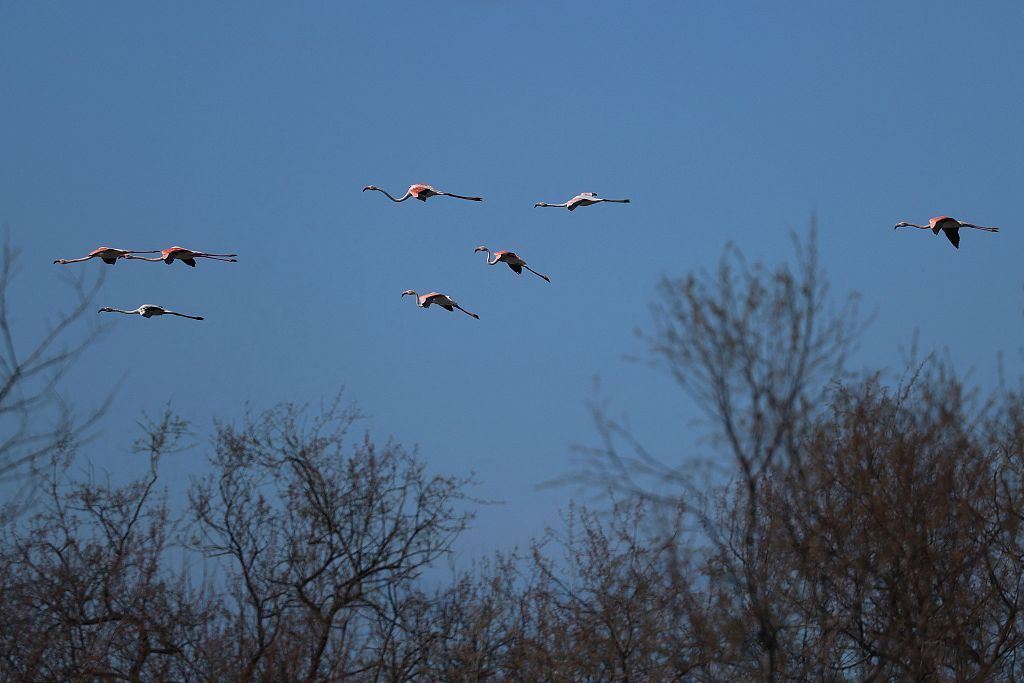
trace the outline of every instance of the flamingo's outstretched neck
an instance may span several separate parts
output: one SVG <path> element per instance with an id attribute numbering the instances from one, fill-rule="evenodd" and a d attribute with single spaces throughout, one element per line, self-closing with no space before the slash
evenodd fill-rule
<path id="1" fill-rule="evenodd" d="M 906 222 L 901 222 L 894 225 L 894 230 L 901 227 L 910 227 L 929 230 L 930 226 L 919 225 Z"/>
<path id="2" fill-rule="evenodd" d="M 161 257 L 144 257 L 128 254 L 124 256 L 125 259 L 138 260 L 153 262 L 162 262 L 164 259 Z"/>
<path id="3" fill-rule="evenodd" d="M 403 202 L 411 196 L 411 193 L 407 192 L 402 198 L 396 198 L 389 193 L 385 190 L 372 185 L 364 187 L 362 191 L 372 190 L 380 192 L 384 194 L 391 200 L 398 203 Z"/>
<path id="4" fill-rule="evenodd" d="M 98 313 L 107 312 L 112 312 L 131 315 L 135 315 L 138 314 L 138 310 L 129 311 L 125 310 L 108 307 L 105 307 L 98 310 Z"/>

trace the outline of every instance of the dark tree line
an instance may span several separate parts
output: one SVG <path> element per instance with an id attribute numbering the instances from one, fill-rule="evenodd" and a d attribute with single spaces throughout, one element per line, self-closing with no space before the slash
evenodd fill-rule
<path id="1" fill-rule="evenodd" d="M 847 372 L 846 361 L 862 327 L 853 299 L 832 307 L 812 239 L 798 246 L 795 263 L 770 269 L 727 251 L 718 270 L 662 282 L 655 301 L 655 325 L 646 335 L 655 365 L 667 370 L 705 413 L 719 467 L 687 450 L 669 457 L 644 450 L 643 438 L 596 408 L 599 440 L 568 478 L 602 493 L 606 502 L 589 508 L 570 505 L 563 521 L 524 551 L 509 550 L 438 581 L 437 565 L 471 521 L 470 480 L 430 473 L 416 453 L 354 433 L 355 410 L 336 403 L 317 410 L 285 404 L 235 423 L 217 423 L 208 449 L 211 475 L 192 484 L 185 508 L 171 508 L 158 478 L 189 429 L 170 412 L 145 427 L 135 449 L 152 464 L 147 476 L 123 485 L 71 476 L 67 464 L 73 438 L 42 452 L 35 507 L 7 522 L 0 537 L 0 675 L 4 680 L 249 681 L 971 681 L 1024 679 L 1022 597 L 1024 586 L 1024 405 L 1020 389 L 984 395 L 958 378 L 948 363 L 929 357 L 897 382 Z"/>

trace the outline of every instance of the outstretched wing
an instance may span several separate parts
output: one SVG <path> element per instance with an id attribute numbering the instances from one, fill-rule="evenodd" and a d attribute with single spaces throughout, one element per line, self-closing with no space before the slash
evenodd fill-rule
<path id="1" fill-rule="evenodd" d="M 959 228 L 944 228 L 943 231 L 946 236 L 953 245 L 954 247 L 959 248 L 960 239 L 959 232 Z"/>

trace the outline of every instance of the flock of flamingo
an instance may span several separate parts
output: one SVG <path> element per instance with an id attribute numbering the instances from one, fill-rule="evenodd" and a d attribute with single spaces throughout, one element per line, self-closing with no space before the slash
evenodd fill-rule
<path id="1" fill-rule="evenodd" d="M 237 263 L 237 254 L 214 254 L 175 246 L 162 250 L 128 250 L 105 247 L 96 248 L 84 257 L 72 259 L 56 259 L 53 263 L 61 265 L 99 259 L 109 265 L 115 265 L 118 259 L 160 262 L 170 265 L 176 260 L 194 268 L 199 258 Z M 959 248 L 961 227 L 997 233 L 999 228 L 976 225 L 947 216 L 938 216 L 930 219 L 927 226 L 901 221 L 893 228 L 910 227 L 932 231 L 936 236 L 941 230 L 955 248 Z M 411 198 L 423 201 L 435 196 L 443 196 L 470 201 L 482 201 L 482 197 L 471 197 L 441 191 L 428 184 L 413 184 L 399 199 L 377 186 L 367 185 L 362 191 L 379 191 L 397 204 Z M 518 275 L 525 269 L 550 283 L 550 278 L 534 270 L 515 252 L 508 250 L 491 251 L 487 246 L 477 246 L 473 253 L 484 252 L 486 263 L 492 266 L 503 262 Z M 431 292 L 421 295 L 410 289 L 402 292 L 402 296 L 412 295 L 418 307 L 425 308 L 436 305 L 451 312 L 457 309 L 476 319 L 478 315 L 463 308 L 451 297 L 443 293 Z M 600 197 L 592 192 L 583 192 L 560 204 L 537 202 L 533 207 L 565 208 L 569 211 L 601 203 L 630 203 L 630 199 L 609 199 Z M 136 309 L 126 310 L 109 307 L 99 308 L 99 313 L 107 312 L 141 316 L 145 318 L 166 315 L 171 315 L 196 320 L 205 320 L 202 316 L 187 315 L 153 304 L 143 304 Z M 158 254 L 158 257 L 146 257 L 141 254 Z"/>

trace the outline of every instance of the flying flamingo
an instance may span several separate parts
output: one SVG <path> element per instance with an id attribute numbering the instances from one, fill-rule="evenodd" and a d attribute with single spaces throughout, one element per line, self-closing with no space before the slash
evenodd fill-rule
<path id="1" fill-rule="evenodd" d="M 902 227 L 912 227 L 921 229 L 932 230 L 933 234 L 938 234 L 941 229 L 955 248 L 959 248 L 960 239 L 959 232 L 959 227 L 972 228 L 992 232 L 999 232 L 999 228 L 991 227 L 981 226 L 963 222 L 951 217 L 945 216 L 938 216 L 930 219 L 927 226 L 904 222 L 900 222 L 895 225 L 894 229 Z"/>
<path id="2" fill-rule="evenodd" d="M 492 252 L 485 246 L 479 246 L 474 250 L 474 254 L 482 251 L 486 252 L 486 262 L 490 265 L 494 265 L 500 262 L 506 263 L 517 275 L 521 274 L 523 267 L 548 282 L 550 282 L 549 277 L 538 272 L 529 267 L 523 259 L 514 252 L 505 250 L 494 251 L 492 261 Z"/>
<path id="3" fill-rule="evenodd" d="M 105 247 L 98 247 L 82 258 L 70 259 L 57 259 L 52 262 L 55 264 L 66 264 L 86 261 L 94 258 L 98 258 L 108 265 L 114 265 L 119 258 L 129 258 L 130 254 L 160 253 L 155 250 L 147 251 L 127 250 Z"/>
<path id="4" fill-rule="evenodd" d="M 630 199 L 609 199 L 598 197 L 594 192 L 584 192 L 563 203 L 559 204 L 551 204 L 543 202 L 537 202 L 534 206 L 534 208 L 540 207 L 565 208 L 572 211 L 581 206 L 590 206 L 590 205 L 604 202 L 623 203 L 630 203 Z"/>
<path id="5" fill-rule="evenodd" d="M 400 198 L 396 198 L 385 190 L 372 185 L 365 186 L 362 191 L 372 190 L 381 192 L 394 202 L 402 202 L 411 197 L 424 202 L 431 197 L 436 196 L 446 196 L 464 200 L 477 201 L 482 201 L 481 197 L 470 197 L 439 191 L 430 185 L 424 184 L 414 184 L 410 186 L 405 195 Z"/>
<path id="6" fill-rule="evenodd" d="M 414 296 L 418 307 L 427 308 L 433 303 L 452 312 L 456 308 L 465 313 L 479 320 L 479 316 L 464 309 L 454 300 L 445 294 L 433 292 L 423 295 L 419 295 L 414 291 L 410 289 L 402 292 L 402 296 L 409 295 Z"/>
<path id="7" fill-rule="evenodd" d="M 200 316 L 194 316 L 183 314 L 169 310 L 157 305 L 149 304 L 144 304 L 137 309 L 131 310 L 125 310 L 108 307 L 105 307 L 98 310 L 99 313 L 106 312 L 112 312 L 130 315 L 138 314 L 145 318 L 164 315 L 172 315 L 197 320 L 205 320 Z"/>
<path id="8" fill-rule="evenodd" d="M 195 258 L 206 258 L 230 262 L 237 262 L 236 258 L 237 254 L 214 254 L 190 250 L 179 246 L 175 246 L 170 248 L 162 250 L 160 257 L 139 257 L 128 254 L 124 258 L 154 262 L 162 261 L 169 265 L 176 259 L 181 261 L 192 268 L 196 266 Z"/>

